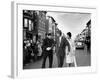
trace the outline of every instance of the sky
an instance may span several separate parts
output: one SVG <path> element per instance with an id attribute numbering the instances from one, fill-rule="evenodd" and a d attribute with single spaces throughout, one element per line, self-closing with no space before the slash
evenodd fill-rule
<path id="1" fill-rule="evenodd" d="M 77 34 L 81 33 L 84 28 L 85 30 L 86 24 L 91 18 L 91 14 L 87 13 L 70 13 L 72 12 L 69 13 L 65 12 L 67 13 L 59 12 L 47 12 L 47 16 L 52 16 L 55 20 L 57 24 L 58 22 L 58 27 L 62 32 L 66 34 L 67 32 L 71 32 L 72 34 L 72 38 L 75 38 Z"/>

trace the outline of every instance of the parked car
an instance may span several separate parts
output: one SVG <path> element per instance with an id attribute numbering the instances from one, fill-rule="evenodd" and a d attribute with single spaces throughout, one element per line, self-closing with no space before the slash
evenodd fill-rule
<path id="1" fill-rule="evenodd" d="M 80 49 L 84 49 L 85 45 L 84 46 L 84 42 L 80 41 L 78 41 L 75 43 L 76 49 L 82 48 Z"/>

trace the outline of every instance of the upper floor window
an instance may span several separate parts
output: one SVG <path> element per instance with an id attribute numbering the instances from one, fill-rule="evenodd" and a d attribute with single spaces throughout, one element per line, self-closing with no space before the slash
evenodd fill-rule
<path id="1" fill-rule="evenodd" d="M 26 18 L 24 18 L 24 27 L 28 27 L 28 19 Z"/>

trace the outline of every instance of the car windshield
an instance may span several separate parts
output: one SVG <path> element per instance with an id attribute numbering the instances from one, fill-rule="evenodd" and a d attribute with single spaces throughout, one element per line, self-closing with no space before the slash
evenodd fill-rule
<path id="1" fill-rule="evenodd" d="M 82 43 L 80 42 L 78 42 L 77 45 L 82 45 Z"/>

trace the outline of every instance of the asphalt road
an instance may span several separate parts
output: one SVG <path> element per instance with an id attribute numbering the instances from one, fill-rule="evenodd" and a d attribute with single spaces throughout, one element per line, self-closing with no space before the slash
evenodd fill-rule
<path id="1" fill-rule="evenodd" d="M 76 49 L 76 50 L 75 54 L 77 67 L 90 66 L 91 64 L 91 54 L 85 50 L 83 49 Z M 30 63 L 24 66 L 24 69 L 40 69 L 42 65 L 42 59 L 33 63 Z M 54 53 L 53 60 L 53 68 L 57 68 L 57 59 L 55 54 Z M 46 63 L 46 68 L 48 68 L 49 64 L 49 62 L 48 57 Z M 67 65 L 64 59 L 64 63 L 63 67 L 67 67 Z"/>

